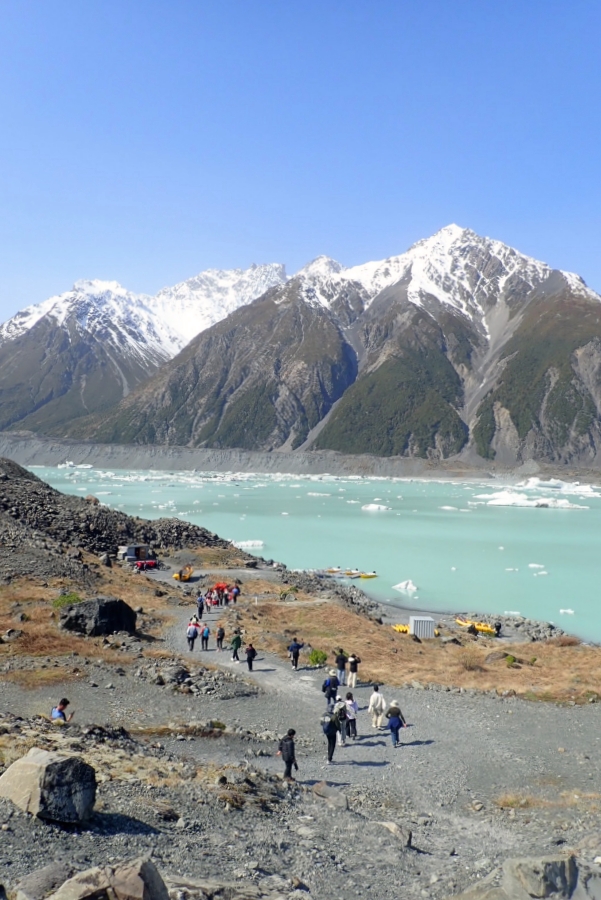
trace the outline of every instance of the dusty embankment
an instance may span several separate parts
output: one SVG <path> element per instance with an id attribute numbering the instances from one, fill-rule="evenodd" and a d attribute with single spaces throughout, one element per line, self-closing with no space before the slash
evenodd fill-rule
<path id="1" fill-rule="evenodd" d="M 41 465 L 54 466 L 69 460 L 75 463 L 123 469 L 185 470 L 251 472 L 278 474 L 309 475 L 329 474 L 338 476 L 353 475 L 386 477 L 480 479 L 490 474 L 510 478 L 532 475 L 594 481 L 599 478 L 599 470 L 566 466 L 556 466 L 531 460 L 518 467 L 509 468 L 475 456 L 468 459 L 430 460 L 403 457 L 385 458 L 366 455 L 346 455 L 333 451 L 258 452 L 233 449 L 197 449 L 176 446 L 99 444 L 44 438 L 30 433 L 0 432 L 0 456 L 8 456 L 24 466 Z"/>

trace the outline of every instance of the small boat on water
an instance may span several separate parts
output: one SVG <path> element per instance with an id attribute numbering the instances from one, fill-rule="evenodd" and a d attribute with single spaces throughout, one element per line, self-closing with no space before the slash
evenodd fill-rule
<path id="1" fill-rule="evenodd" d="M 352 569 L 348 570 L 345 570 L 344 573 L 345 576 L 351 578 L 356 578 L 360 577 L 361 573 L 360 570 L 356 569 Z"/>
<path id="2" fill-rule="evenodd" d="M 376 572 L 375 571 L 367 573 L 365 572 L 360 573 L 360 578 L 365 579 L 369 579 L 378 577 Z"/>
<path id="3" fill-rule="evenodd" d="M 331 574 L 340 574 L 342 570 L 341 567 L 337 566 L 336 567 L 332 567 L 325 569 L 326 573 Z"/>
<path id="4" fill-rule="evenodd" d="M 480 633 L 495 636 L 496 634 L 495 628 L 487 623 L 479 622 L 473 622 L 461 616 L 457 616 L 455 620 L 458 625 L 468 628 L 473 625 L 476 630 Z"/>

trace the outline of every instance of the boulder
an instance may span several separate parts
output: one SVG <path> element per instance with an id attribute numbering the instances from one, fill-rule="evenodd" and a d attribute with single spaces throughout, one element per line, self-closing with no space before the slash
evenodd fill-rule
<path id="1" fill-rule="evenodd" d="M 343 792 L 328 785 L 324 780 L 315 784 L 312 789 L 313 794 L 326 802 L 328 806 L 340 809 L 348 809 L 348 798 Z"/>
<path id="2" fill-rule="evenodd" d="M 73 873 L 73 867 L 64 861 L 54 861 L 48 865 L 31 873 L 23 878 L 16 886 L 15 900 L 41 900 L 65 882 Z"/>
<path id="3" fill-rule="evenodd" d="M 529 900 L 529 898 L 544 898 L 552 896 L 558 898 L 570 898 L 576 886 L 578 875 L 574 857 L 549 856 L 545 857 L 509 859 L 504 863 L 503 870 L 502 886 L 508 896 L 517 900 Z"/>
<path id="4" fill-rule="evenodd" d="M 400 826 L 396 823 L 392 821 L 381 821 L 377 823 L 385 828 L 399 840 L 404 847 L 411 847 L 412 841 L 412 831 L 405 826 Z"/>
<path id="5" fill-rule="evenodd" d="M 33 747 L 27 755 L 13 763 L 0 777 L 0 796 L 9 799 L 22 810 L 40 818 L 66 823 L 78 823 L 86 820 L 92 812 L 95 803 L 96 785 L 95 770 L 77 756 L 67 756 Z"/>
<path id="6" fill-rule="evenodd" d="M 168 892 L 164 882 L 154 864 L 148 858 L 139 858 L 116 866 L 96 867 L 77 874 L 64 883 L 55 893 L 51 894 L 48 900 L 107 900 L 112 897 L 118 900 L 169 900 Z"/>
<path id="7" fill-rule="evenodd" d="M 66 606 L 61 610 L 59 622 L 60 626 L 67 630 L 90 636 L 105 635 L 120 632 L 135 633 L 137 616 L 133 609 L 123 600 L 109 597 L 97 597 L 97 598 Z"/>

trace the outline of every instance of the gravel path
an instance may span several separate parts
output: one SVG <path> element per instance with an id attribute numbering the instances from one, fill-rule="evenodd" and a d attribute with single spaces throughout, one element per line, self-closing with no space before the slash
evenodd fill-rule
<path id="1" fill-rule="evenodd" d="M 218 851 L 204 862 L 205 867 L 219 863 L 225 875 L 239 868 L 242 856 L 272 872 L 281 857 L 281 874 L 289 876 L 292 858 L 297 872 L 304 872 L 315 899 L 363 895 L 368 888 L 378 898 L 398 897 L 398 883 L 391 875 L 390 865 L 402 879 L 408 896 L 443 897 L 479 878 L 510 856 L 549 853 L 566 846 L 580 848 L 592 858 L 601 851 L 597 805 L 600 781 L 601 704 L 567 708 L 466 692 L 381 688 L 386 700 L 398 699 L 411 727 L 401 733 L 403 747 L 394 751 L 386 733 L 373 731 L 366 710 L 372 685 L 360 685 L 354 692 L 359 703 L 358 740 L 336 750 L 335 766 L 325 768 L 325 741 L 318 722 L 325 705 L 321 688 L 324 672 L 304 668 L 295 673 L 285 661 L 260 651 L 253 673 L 231 661 L 229 653 L 187 651 L 184 626 L 194 606 L 193 597 L 189 607 L 175 607 L 176 622 L 166 635 L 163 646 L 194 669 L 206 663 L 234 672 L 260 687 L 259 694 L 223 700 L 216 696 L 186 696 L 137 677 L 133 671 L 119 676 L 111 667 L 75 662 L 84 672 L 81 681 L 65 687 L 79 722 L 110 722 L 128 727 L 216 719 L 240 730 L 217 740 L 165 738 L 167 752 L 198 765 L 213 759 L 227 765 L 252 760 L 252 765 L 273 774 L 283 771 L 274 738 L 293 726 L 297 731 L 298 778 L 308 787 L 325 778 L 349 796 L 350 812 L 334 812 L 305 798 L 292 816 L 246 820 L 239 831 L 246 850 Z M 47 711 L 63 689 L 25 691 L 10 683 L 0 681 L 0 709 L 25 714 Z M 413 829 L 416 853 L 400 852 L 393 837 L 374 823 L 387 820 L 401 823 Z M 161 852 L 165 864 L 185 872 L 201 862 L 187 863 L 185 844 L 167 841 Z M 211 612 L 207 618 L 213 633 L 218 614 Z M 506 795 L 508 808 L 499 809 L 498 799 Z M 254 826 L 265 836 L 256 844 Z"/>

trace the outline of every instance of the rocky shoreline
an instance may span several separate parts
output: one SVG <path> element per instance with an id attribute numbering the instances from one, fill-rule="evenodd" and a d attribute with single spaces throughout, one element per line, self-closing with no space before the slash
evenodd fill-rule
<path id="1" fill-rule="evenodd" d="M 557 477 L 567 480 L 594 481 L 600 478 L 600 468 L 571 465 L 557 465 L 529 460 L 518 466 L 508 466 L 472 455 L 454 457 L 444 460 L 401 457 L 378 457 L 364 454 L 346 455 L 336 451 L 284 451 L 262 452 L 237 449 L 202 449 L 177 446 L 101 444 L 47 438 L 28 432 L 0 432 L 0 456 L 6 456 L 25 466 L 39 465 L 54 466 L 70 461 L 74 463 L 121 469 L 154 469 L 160 471 L 198 470 L 203 471 L 304 475 L 318 475 L 416 478 L 481 479 L 489 477 L 520 478 L 536 475 L 546 478 Z"/>

